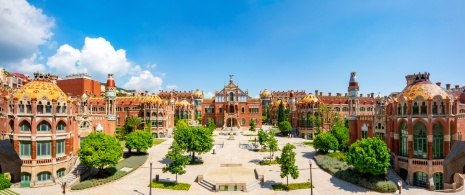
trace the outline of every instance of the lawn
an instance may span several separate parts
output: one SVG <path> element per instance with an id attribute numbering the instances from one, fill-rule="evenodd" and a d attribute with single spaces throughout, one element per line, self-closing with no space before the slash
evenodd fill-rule
<path id="1" fill-rule="evenodd" d="M 313 148 L 313 142 L 303 142 L 304 144 L 308 146 L 312 146 Z"/>
<path id="2" fill-rule="evenodd" d="M 185 190 L 185 191 L 189 190 L 191 185 L 186 183 L 177 183 L 165 181 L 152 181 L 151 185 L 148 186 L 152 186 L 150 187 L 154 188 L 169 189 L 174 190 Z"/>
<path id="3" fill-rule="evenodd" d="M 154 139 L 153 142 L 154 147 L 156 145 L 158 145 L 164 142 L 165 141 L 167 140 L 165 139 Z"/>
<path id="4" fill-rule="evenodd" d="M 309 182 L 306 182 L 302 183 L 290 183 L 288 187 L 286 184 L 278 184 L 272 185 L 273 189 L 276 191 L 283 191 L 296 190 L 303 189 L 314 188 L 314 186 Z"/>
<path id="5" fill-rule="evenodd" d="M 261 165 L 265 165 L 280 164 L 275 160 L 271 160 L 271 163 L 270 160 L 262 160 L 258 163 Z"/>

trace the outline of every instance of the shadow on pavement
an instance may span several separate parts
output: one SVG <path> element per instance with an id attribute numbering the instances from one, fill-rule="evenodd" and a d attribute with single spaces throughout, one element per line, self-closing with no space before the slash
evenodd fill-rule
<path id="1" fill-rule="evenodd" d="M 354 193 L 363 192 L 370 192 L 371 190 L 366 189 L 362 187 L 358 186 L 348 182 L 344 181 L 333 176 L 332 176 L 330 180 L 332 184 L 336 187 L 345 191 L 349 191 Z"/>
<path id="2" fill-rule="evenodd" d="M 317 153 L 316 151 L 313 151 L 309 152 L 302 152 L 302 157 L 309 159 L 313 159 L 314 157 Z"/>

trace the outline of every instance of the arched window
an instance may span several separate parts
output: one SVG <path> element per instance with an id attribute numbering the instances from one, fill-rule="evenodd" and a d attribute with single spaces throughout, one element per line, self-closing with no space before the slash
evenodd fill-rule
<path id="1" fill-rule="evenodd" d="M 427 180 L 428 177 L 426 173 L 422 172 L 415 172 L 413 176 L 414 176 L 413 181 L 414 186 L 417 186 L 426 188 L 427 186 L 428 181 Z"/>
<path id="2" fill-rule="evenodd" d="M 444 189 L 443 174 L 444 173 L 438 172 L 437 172 L 433 174 L 434 188 L 434 190 L 440 190 Z"/>
<path id="3" fill-rule="evenodd" d="M 38 182 L 42 182 L 51 180 L 51 173 L 49 172 L 42 172 L 37 175 L 37 180 Z"/>
<path id="4" fill-rule="evenodd" d="M 51 114 L 52 110 L 52 107 L 50 103 L 51 102 L 47 102 L 46 108 L 46 112 L 47 114 Z"/>
<path id="5" fill-rule="evenodd" d="M 438 107 L 436 103 L 437 102 L 433 102 L 432 110 L 432 114 L 434 115 L 438 115 Z"/>
<path id="6" fill-rule="evenodd" d="M 340 109 L 341 108 L 337 107 L 335 108 L 337 112 L 340 112 Z"/>
<path id="7" fill-rule="evenodd" d="M 31 174 L 26 172 L 22 172 L 24 173 L 21 173 L 21 182 L 30 182 L 31 178 Z"/>
<path id="8" fill-rule="evenodd" d="M 39 123 L 37 127 L 37 131 L 42 132 L 47 132 L 51 131 L 51 126 L 47 121 L 43 121 Z"/>
<path id="9" fill-rule="evenodd" d="M 37 107 L 37 114 L 43 114 L 43 108 L 44 108 L 42 104 L 42 102 L 38 102 Z"/>
<path id="10" fill-rule="evenodd" d="M 414 103 L 412 109 L 413 107 L 413 115 L 418 115 L 419 113 L 419 108 L 417 102 Z"/>
<path id="11" fill-rule="evenodd" d="M 61 121 L 57 124 L 56 129 L 56 131 L 66 131 L 66 124 L 62 121 Z"/>
<path id="12" fill-rule="evenodd" d="M 66 175 L 65 174 L 66 169 L 64 168 L 60 169 L 57 171 L 57 177 L 59 178 L 61 178 Z"/>
<path id="13" fill-rule="evenodd" d="M 60 103 L 57 103 L 56 108 L 56 114 L 59 114 L 61 111 L 61 107 Z"/>
<path id="14" fill-rule="evenodd" d="M 24 106 L 22 101 L 20 101 L 18 105 L 19 109 L 19 113 L 23 114 L 24 112 Z"/>
<path id="15" fill-rule="evenodd" d="M 152 114 L 152 117 L 156 117 L 157 115 L 154 111 Z"/>
<path id="16" fill-rule="evenodd" d="M 97 111 L 97 108 L 96 107 L 92 107 L 92 111 L 95 112 Z"/>
<path id="17" fill-rule="evenodd" d="M 440 122 L 436 122 L 433 126 L 433 147 L 432 145 L 433 151 L 433 159 L 440 159 L 444 158 L 444 130 L 443 126 Z"/>
<path id="18" fill-rule="evenodd" d="M 230 92 L 229 95 L 229 99 L 230 101 L 234 101 L 234 96 L 233 92 Z"/>
<path id="19" fill-rule="evenodd" d="M 31 131 L 31 128 L 30 124 L 26 121 L 24 121 L 20 123 L 20 131 L 23 131 L 27 132 Z"/>
<path id="20" fill-rule="evenodd" d="M 234 113 L 234 106 L 231 105 L 229 108 L 229 113 Z"/>
<path id="21" fill-rule="evenodd" d="M 401 104 L 398 105 L 397 114 L 400 115 L 402 114 L 402 108 Z"/>
<path id="22" fill-rule="evenodd" d="M 67 110 L 66 103 L 64 103 L 62 107 L 62 112 L 60 113 L 65 114 L 66 114 Z"/>
<path id="23" fill-rule="evenodd" d="M 403 115 L 407 115 L 407 103 L 404 103 L 403 110 Z"/>
<path id="24" fill-rule="evenodd" d="M 31 114 L 32 112 L 32 107 L 30 101 L 27 101 L 26 108 L 26 113 Z"/>
<path id="25" fill-rule="evenodd" d="M 414 125 L 413 133 L 414 151 L 413 157 L 416 158 L 426 159 L 428 155 L 427 142 L 427 129 L 426 125 L 422 122 L 419 122 Z"/>
<path id="26" fill-rule="evenodd" d="M 421 115 L 427 115 L 427 106 L 425 102 L 422 102 L 421 111 Z"/>

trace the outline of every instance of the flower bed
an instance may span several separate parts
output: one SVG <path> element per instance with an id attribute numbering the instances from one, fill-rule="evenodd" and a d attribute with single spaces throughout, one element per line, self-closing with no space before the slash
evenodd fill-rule
<path id="1" fill-rule="evenodd" d="M 82 182 L 71 187 L 72 190 L 80 190 L 97 186 L 105 184 L 113 181 L 123 177 L 124 176 L 130 173 L 138 168 L 143 164 L 144 164 L 148 157 L 148 155 L 146 154 L 143 154 L 139 155 L 133 155 L 119 162 L 116 166 L 108 168 L 105 171 L 109 176 L 105 178 L 99 179 L 94 179 L 90 178 L 90 179 Z M 125 167 L 129 168 L 133 168 L 130 171 L 126 172 L 120 170 Z"/>

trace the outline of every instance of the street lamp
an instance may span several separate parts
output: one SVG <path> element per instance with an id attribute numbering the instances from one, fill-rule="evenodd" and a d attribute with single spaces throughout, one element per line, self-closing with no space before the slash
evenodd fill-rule
<path id="1" fill-rule="evenodd" d="M 309 160 L 310 172 L 310 181 L 311 195 L 313 195 L 313 189 L 312 184 L 313 186 L 312 179 L 312 164 L 311 160 Z"/>
<path id="2" fill-rule="evenodd" d="M 153 194 L 152 193 L 152 189 L 151 191 L 152 187 L 151 185 L 152 183 L 152 167 L 153 161 L 151 156 L 149 163 L 150 161 L 150 181 L 149 186 L 150 190 L 149 188 L 150 192 L 149 190 L 149 195 Z"/>

